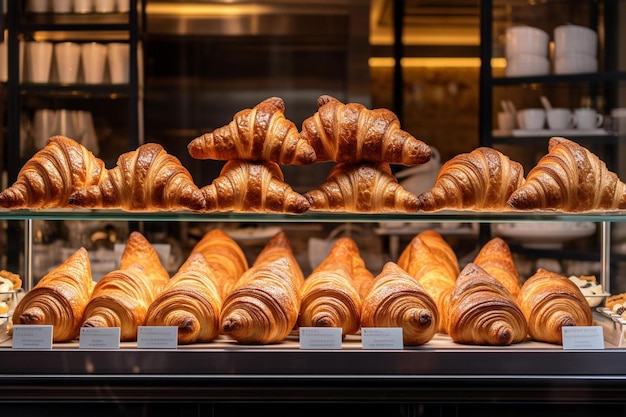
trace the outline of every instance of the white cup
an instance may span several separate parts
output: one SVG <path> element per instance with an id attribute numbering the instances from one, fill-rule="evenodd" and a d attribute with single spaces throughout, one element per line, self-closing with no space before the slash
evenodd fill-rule
<path id="1" fill-rule="evenodd" d="M 93 0 L 73 0 L 73 9 L 74 13 L 84 14 L 93 12 L 94 5 L 93 4 Z"/>
<path id="2" fill-rule="evenodd" d="M 553 108 L 548 110 L 546 115 L 548 127 L 553 130 L 559 130 L 568 129 L 572 127 L 573 117 L 572 113 L 569 109 L 563 108 Z"/>
<path id="3" fill-rule="evenodd" d="M 61 42 L 54 45 L 54 54 L 56 62 L 57 71 L 60 83 L 67 84 L 76 83 L 79 69 L 81 52 L 81 48 L 79 44 L 72 42 Z"/>
<path id="4" fill-rule="evenodd" d="M 130 8 L 130 0 L 117 0 L 117 11 L 121 13 L 124 13 L 129 12 Z"/>
<path id="5" fill-rule="evenodd" d="M 70 13 L 72 10 L 72 0 L 52 0 L 52 11 L 55 13 Z"/>
<path id="6" fill-rule="evenodd" d="M 602 115 L 598 113 L 595 109 L 589 108 L 579 108 L 574 111 L 574 124 L 577 129 L 586 130 L 598 128 L 602 125 L 604 119 Z"/>
<path id="7" fill-rule="evenodd" d="M 111 83 L 116 84 L 125 84 L 129 82 L 129 52 L 130 48 L 129 44 L 115 42 L 107 44 L 108 52 L 108 57 L 109 71 L 111 79 Z"/>
<path id="8" fill-rule="evenodd" d="M 498 118 L 498 127 L 500 131 L 506 132 L 510 132 L 514 129 L 516 124 L 515 115 L 510 112 L 499 112 L 497 116 Z"/>
<path id="9" fill-rule="evenodd" d="M 541 108 L 530 108 L 522 110 L 524 125 L 524 129 L 531 130 L 536 130 L 543 129 L 546 119 L 546 111 Z"/>
<path id="10" fill-rule="evenodd" d="M 104 74 L 106 66 L 107 46 L 100 43 L 93 42 L 89 43 L 85 43 L 81 45 L 81 53 L 84 79 L 86 84 L 101 84 L 104 80 Z"/>
<path id="11" fill-rule="evenodd" d="M 116 7 L 116 0 L 94 0 L 94 7 L 96 12 L 99 13 L 110 13 L 115 11 Z"/>
<path id="12" fill-rule="evenodd" d="M 77 134 L 74 124 L 75 119 L 73 115 L 73 111 L 66 109 L 61 109 L 57 111 L 57 121 L 56 128 L 54 132 L 55 135 L 61 135 L 65 136 L 69 138 L 75 139 Z"/>
<path id="13" fill-rule="evenodd" d="M 58 121 L 58 116 L 56 111 L 51 109 L 39 109 L 34 113 L 33 128 L 33 145 L 37 151 L 46 145 L 47 141 L 58 129 L 57 125 Z"/>
<path id="14" fill-rule="evenodd" d="M 47 13 L 49 10 L 49 4 L 48 0 L 29 0 L 27 6 L 27 10 L 34 13 Z"/>
<path id="15" fill-rule="evenodd" d="M 26 47 L 26 59 L 28 63 L 29 75 L 30 76 L 29 80 L 34 83 L 48 83 L 50 79 L 51 65 L 53 53 L 53 43 L 40 41 L 28 41 Z"/>

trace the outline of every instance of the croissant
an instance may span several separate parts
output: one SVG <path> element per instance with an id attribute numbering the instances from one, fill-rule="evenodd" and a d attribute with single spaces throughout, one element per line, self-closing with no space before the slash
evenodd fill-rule
<path id="1" fill-rule="evenodd" d="M 371 164 L 361 163 L 363 164 L 337 164 L 331 169 L 325 182 L 316 189 L 305 193 L 304 197 L 309 201 L 311 210 L 322 211 L 372 212 L 415 212 L 418 207 L 418 200 L 416 196 L 402 187 L 392 174 L 389 164 L 385 163 Z"/>
<path id="2" fill-rule="evenodd" d="M 138 326 L 145 325 L 148 308 L 156 297 L 156 292 L 149 276 L 140 264 L 133 264 L 126 268 L 112 271 L 103 276 L 96 284 L 91 298 L 85 309 L 83 327 L 120 327 L 120 341 L 132 341 L 137 339 Z"/>
<path id="3" fill-rule="evenodd" d="M 324 95 L 318 98 L 318 111 L 310 117 L 304 120 L 302 127 L 302 136 L 313 146 L 318 162 L 329 161 L 344 163 L 373 162 L 384 162 L 407 165 L 423 164 L 430 159 L 431 153 L 429 146 L 401 129 L 398 118 L 392 111 L 385 109 L 378 109 L 370 110 L 358 103 L 351 103 L 345 104 L 330 96 Z"/>
<path id="4" fill-rule="evenodd" d="M 485 244 L 474 259 L 473 263 L 482 268 L 490 275 L 502 283 L 507 290 L 516 298 L 520 291 L 520 284 L 518 271 L 514 261 L 509 247 L 507 243 L 499 237 L 495 237 Z"/>
<path id="5" fill-rule="evenodd" d="M 209 263 L 201 253 L 192 253 L 175 274 L 164 289 L 151 304 L 147 311 L 146 326 L 174 326 L 178 328 L 178 344 L 188 344 L 196 342 L 208 342 L 216 338 L 220 332 L 219 321 L 222 300 L 215 281 L 217 280 Z"/>
<path id="6" fill-rule="evenodd" d="M 593 324 L 593 317 L 588 303 L 577 285 L 564 276 L 540 268 L 535 274 L 526 280 L 522 286 L 518 301 L 521 308 L 529 324 L 529 333 L 532 339 L 537 341 L 555 344 L 562 344 L 562 326 L 589 326 Z"/>
<path id="7" fill-rule="evenodd" d="M 399 327 L 403 329 L 403 345 L 423 345 L 432 339 L 439 326 L 439 313 L 435 301 L 417 281 L 396 264 L 392 262 L 387 262 L 381 273 L 377 276 L 369 293 L 364 297 L 363 302 L 361 321 L 362 327 Z"/>
<path id="8" fill-rule="evenodd" d="M 451 295 L 449 314 L 448 332 L 454 342 L 466 344 L 487 345 L 508 345 L 525 340 L 528 332 L 528 325 L 525 317 L 516 300 L 501 283 L 475 264 L 469 263 L 464 268 L 457 279 Z"/>
<path id="9" fill-rule="evenodd" d="M 156 293 L 160 292 L 168 282 L 170 278 L 169 274 L 162 264 L 157 252 L 147 239 L 139 232 L 132 231 L 127 240 L 124 250 L 120 259 L 120 269 L 125 269 L 133 264 L 137 264 L 141 265 L 146 274 L 149 276 Z"/>
<path id="10" fill-rule="evenodd" d="M 227 162 L 222 169 L 220 175 L 210 184 L 201 189 L 206 202 L 206 210 L 256 212 L 301 213 L 309 209 L 309 203 L 306 198 L 292 189 L 290 185 L 284 182 L 284 176 L 278 164 L 270 161 L 253 161 L 233 160 Z"/>
<path id="11" fill-rule="evenodd" d="M 587 149 L 570 140 L 559 137 L 554 137 L 549 140 L 549 152 L 539 160 L 537 164 L 528 174 L 525 183 L 512 194 L 508 201 L 508 205 L 515 209 L 525 210 L 540 209 L 553 209 L 568 212 L 578 212 L 594 210 L 626 209 L 626 185 L 619 179 L 617 175 L 607 169 L 605 163 Z"/>
<path id="12" fill-rule="evenodd" d="M 356 245 L 351 238 L 343 237 L 336 241 L 329 254 L 324 260 L 309 276 L 305 281 L 301 291 L 301 303 L 299 325 L 303 327 L 342 327 L 342 335 L 353 334 L 357 333 L 360 327 L 361 299 L 353 278 L 353 256 Z"/>
<path id="13" fill-rule="evenodd" d="M 61 136 L 52 136 L 47 142 L 46 146 L 29 159 L 19 172 L 15 183 L 0 193 L 0 207 L 7 208 L 61 208 L 68 207 L 69 196 L 75 191 L 98 183 L 105 174 L 106 170 L 104 162 L 95 156 L 82 145 L 72 139 Z"/>
<path id="14" fill-rule="evenodd" d="M 222 298 L 225 298 L 240 277 L 249 267 L 246 257 L 240 246 L 225 232 L 219 229 L 214 229 L 204 234 L 202 238 L 192 249 L 191 254 L 200 253 L 204 256 L 210 268 L 215 281 Z"/>
<path id="15" fill-rule="evenodd" d="M 300 289 L 303 283 L 303 275 L 294 255 L 289 242 L 283 232 L 278 232 L 265 246 L 251 267 L 241 276 L 233 290 L 225 299 L 222 307 L 221 326 L 224 333 L 243 344 L 266 344 L 277 343 L 285 339 L 296 325 L 300 308 Z"/>
<path id="16" fill-rule="evenodd" d="M 94 286 L 87 249 L 80 248 L 62 263 L 51 271 L 40 280 L 33 289 L 27 292 L 15 308 L 12 318 L 13 324 L 38 325 L 53 325 L 53 341 L 58 342 L 68 341 L 78 338 L 84 312 L 92 293 Z"/>
<path id="17" fill-rule="evenodd" d="M 77 191 L 70 196 L 69 204 L 77 207 L 100 208 L 118 208 L 128 211 L 148 211 L 188 209 L 195 210 L 200 210 L 204 208 L 204 199 L 199 189 L 194 183 L 190 173 L 175 156 L 168 154 L 161 145 L 154 143 L 148 143 L 138 147 L 136 150 L 124 153 L 118 158 L 116 166 L 108 171 L 98 183 Z"/>
<path id="18" fill-rule="evenodd" d="M 446 162 L 441 168 L 437 176 L 434 186 L 429 190 L 419 195 L 419 209 L 425 211 L 432 211 L 444 209 L 486 209 L 501 210 L 507 208 L 507 201 L 513 192 L 520 187 L 524 179 L 523 166 L 493 148 L 481 147 L 470 152 L 458 155 Z"/>

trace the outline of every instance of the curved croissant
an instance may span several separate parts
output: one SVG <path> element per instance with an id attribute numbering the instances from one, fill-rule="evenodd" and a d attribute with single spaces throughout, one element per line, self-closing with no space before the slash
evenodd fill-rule
<path id="1" fill-rule="evenodd" d="M 508 201 L 509 206 L 515 209 L 527 210 L 538 209 L 554 209 L 570 212 L 577 212 L 597 210 L 626 209 L 626 184 L 621 181 L 616 174 L 607 169 L 605 163 L 587 149 L 572 141 L 559 137 L 552 137 L 549 142 L 549 151 L 528 174 L 525 183 L 512 194 Z"/>
<path id="2" fill-rule="evenodd" d="M 330 96 L 324 95 L 318 98 L 318 111 L 312 116 L 303 121 L 302 135 L 312 146 L 319 162 L 332 161 L 343 163 L 374 162 L 384 162 L 407 165 L 423 164 L 430 159 L 431 151 L 427 145 L 401 129 L 397 116 L 389 110 L 385 109 L 370 110 L 358 103 L 351 103 L 345 104 Z"/>
<path id="3" fill-rule="evenodd" d="M 252 160 L 268 160 L 283 164 L 306 165 L 315 161 L 316 157 L 314 150 L 300 134 L 294 123 L 284 117 L 284 111 L 285 107 L 283 99 L 276 97 L 271 97 L 258 104 L 253 108 L 242 110 L 235 114 L 232 121 L 227 125 L 205 134 L 191 141 L 188 146 L 188 152 L 195 159 L 206 159 L 231 160 L 237 159 Z"/>
<path id="4" fill-rule="evenodd" d="M 306 279 L 301 290 L 301 303 L 299 323 L 301 327 L 342 327 L 342 335 L 355 334 L 360 329 L 361 299 L 353 278 L 353 265 L 354 243 L 352 239 L 345 237 L 337 240 L 333 246 L 329 254 L 315 270 Z"/>
<path id="5" fill-rule="evenodd" d="M 370 212 L 415 212 L 418 207 L 417 196 L 403 188 L 392 174 L 389 164 L 385 163 L 371 164 L 337 164 L 331 169 L 325 182 L 316 189 L 305 193 L 304 197 L 309 201 L 311 210 L 324 211 Z"/>
<path id="6" fill-rule="evenodd" d="M 301 213 L 309 209 L 309 203 L 305 197 L 293 190 L 289 184 L 285 183 L 283 174 L 278 164 L 270 161 L 254 161 L 232 160 L 225 164 L 219 176 L 210 184 L 201 189 L 206 202 L 206 210 L 211 211 L 274 212 L 291 213 Z"/>
<path id="7" fill-rule="evenodd" d="M 589 305 L 577 285 L 564 276 L 540 268 L 535 274 L 524 282 L 518 298 L 519 304 L 529 324 L 529 333 L 532 338 L 537 341 L 556 344 L 562 344 L 562 326 L 589 326 L 593 324 L 593 319 Z"/>
<path id="8" fill-rule="evenodd" d="M 526 338 L 528 331 L 528 325 L 525 317 L 516 300 L 501 283 L 488 274 L 481 268 L 470 262 L 461 272 L 452 291 L 450 302 L 448 332 L 454 342 L 466 344 L 489 345 L 508 345 L 521 342 Z"/>
<path id="9" fill-rule="evenodd" d="M 40 325 L 53 325 L 53 341 L 58 342 L 68 341 L 78 338 L 84 312 L 91 295 L 95 283 L 92 279 L 90 262 L 86 249 L 80 248 L 60 265 L 43 277 L 32 290 L 28 291 L 15 308 L 12 318 L 13 324 Z"/>
<path id="10" fill-rule="evenodd" d="M 517 297 L 521 289 L 519 278 L 519 274 L 511 253 L 510 249 L 507 243 L 499 237 L 495 237 L 485 244 L 474 259 L 474 263 L 486 271 L 490 275 L 496 279 L 515 297 Z"/>
<path id="11" fill-rule="evenodd" d="M 103 276 L 96 284 L 91 298 L 85 310 L 82 327 L 120 327 L 120 341 L 132 341 L 137 339 L 138 327 L 145 325 L 148 308 L 157 296 L 150 278 L 139 264 L 133 264 L 126 268 L 112 271 Z"/>
<path id="12" fill-rule="evenodd" d="M 194 183 L 190 173 L 175 156 L 168 154 L 158 143 L 148 143 L 140 146 L 135 150 L 123 154 L 118 158 L 116 167 L 107 171 L 107 175 L 102 178 L 98 184 L 74 192 L 70 198 L 70 205 L 79 207 L 98 208 L 118 208 L 129 211 L 179 210 L 183 209 L 200 210 L 204 208 L 204 199 L 201 192 Z"/>
<path id="13" fill-rule="evenodd" d="M 222 309 L 221 324 L 223 332 L 240 343 L 247 344 L 266 344 L 277 343 L 285 339 L 296 325 L 300 308 L 300 289 L 303 283 L 303 275 L 292 251 L 290 244 L 283 232 L 279 232 L 266 245 L 258 256 L 251 268 L 242 275 L 234 288 L 224 301 Z"/>
<path id="14" fill-rule="evenodd" d="M 105 174 L 106 169 L 103 161 L 95 156 L 82 145 L 72 139 L 61 136 L 53 136 L 48 140 L 46 145 L 27 161 L 18 174 L 16 182 L 0 194 L 0 207 L 9 208 L 59 208 L 68 207 L 68 201 L 73 192 L 98 183 Z"/>
<path id="15" fill-rule="evenodd" d="M 446 162 L 441 168 L 437 176 L 434 186 L 429 190 L 419 195 L 419 209 L 425 211 L 432 211 L 444 209 L 492 209 L 499 210 L 507 208 L 506 203 L 510 196 L 522 183 L 524 179 L 523 166 L 496 150 L 488 147 L 480 147 L 471 152 L 458 155 Z"/>
<path id="16" fill-rule="evenodd" d="M 388 262 L 384 267 L 381 273 L 377 276 L 371 289 L 363 301 L 361 321 L 363 327 L 402 327 L 404 345 L 423 345 L 433 338 L 439 326 L 439 313 L 434 300 L 418 282 L 401 268 L 393 262 Z"/>
<path id="17" fill-rule="evenodd" d="M 133 231 L 128 238 L 123 252 L 120 259 L 120 269 L 125 269 L 134 264 L 140 265 L 148 276 L 149 276 L 156 293 L 160 292 L 168 282 L 170 278 L 169 274 L 162 264 L 157 252 L 148 240 L 139 232 Z"/>
<path id="18" fill-rule="evenodd" d="M 249 267 L 245 254 L 239 245 L 225 232 L 219 229 L 214 229 L 204 234 L 202 238 L 192 249 L 191 254 L 200 253 L 203 255 L 215 278 L 215 282 L 222 297 L 225 298 L 240 277 Z"/>
<path id="19" fill-rule="evenodd" d="M 178 328 L 178 344 L 188 344 L 196 342 L 208 342 L 216 338 L 220 332 L 219 321 L 222 300 L 215 282 L 216 279 L 210 265 L 201 253 L 192 253 L 175 274 L 164 289 L 151 304 L 147 312 L 146 325 L 151 326 L 174 326 Z"/>

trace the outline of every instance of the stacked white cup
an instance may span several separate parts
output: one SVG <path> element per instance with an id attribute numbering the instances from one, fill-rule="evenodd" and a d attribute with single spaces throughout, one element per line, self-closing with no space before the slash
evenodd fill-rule
<path id="1" fill-rule="evenodd" d="M 596 32 L 589 28 L 571 24 L 558 26 L 554 30 L 554 38 L 555 44 L 554 59 L 554 69 L 556 74 L 571 74 L 596 72 L 598 68 L 597 50 L 598 48 L 598 36 Z"/>
<path id="2" fill-rule="evenodd" d="M 507 64 L 505 72 L 507 77 L 526 76 L 545 75 L 549 74 L 550 66 L 550 62 L 548 57 L 549 45 L 549 35 L 541 29 L 529 26 L 511 26 L 506 31 L 506 38 L 505 51 Z"/>

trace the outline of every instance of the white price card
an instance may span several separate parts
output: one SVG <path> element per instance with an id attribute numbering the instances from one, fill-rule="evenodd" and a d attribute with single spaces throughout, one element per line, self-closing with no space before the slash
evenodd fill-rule
<path id="1" fill-rule="evenodd" d="M 79 345 L 79 349 L 91 349 L 114 350 L 120 349 L 120 327 L 106 328 L 100 328 L 82 327 L 80 331 Z"/>
<path id="2" fill-rule="evenodd" d="M 12 344 L 12 349 L 52 349 L 53 335 L 53 325 L 16 325 L 13 327 Z"/>
<path id="3" fill-rule="evenodd" d="M 342 348 L 342 329 L 338 327 L 319 328 L 317 327 L 299 327 L 299 333 L 300 349 L 338 350 Z"/>
<path id="4" fill-rule="evenodd" d="M 176 349 L 178 344 L 178 326 L 139 326 L 138 330 L 137 347 L 141 349 Z"/>
<path id="5" fill-rule="evenodd" d="M 401 350 L 403 349 L 403 337 L 402 328 L 370 328 L 361 328 L 362 348 L 365 349 L 371 349 L 373 350 L 378 349 Z"/>
<path id="6" fill-rule="evenodd" d="M 562 326 L 563 346 L 563 350 L 572 349 L 604 349 L 604 343 L 603 330 L 602 326 Z"/>

